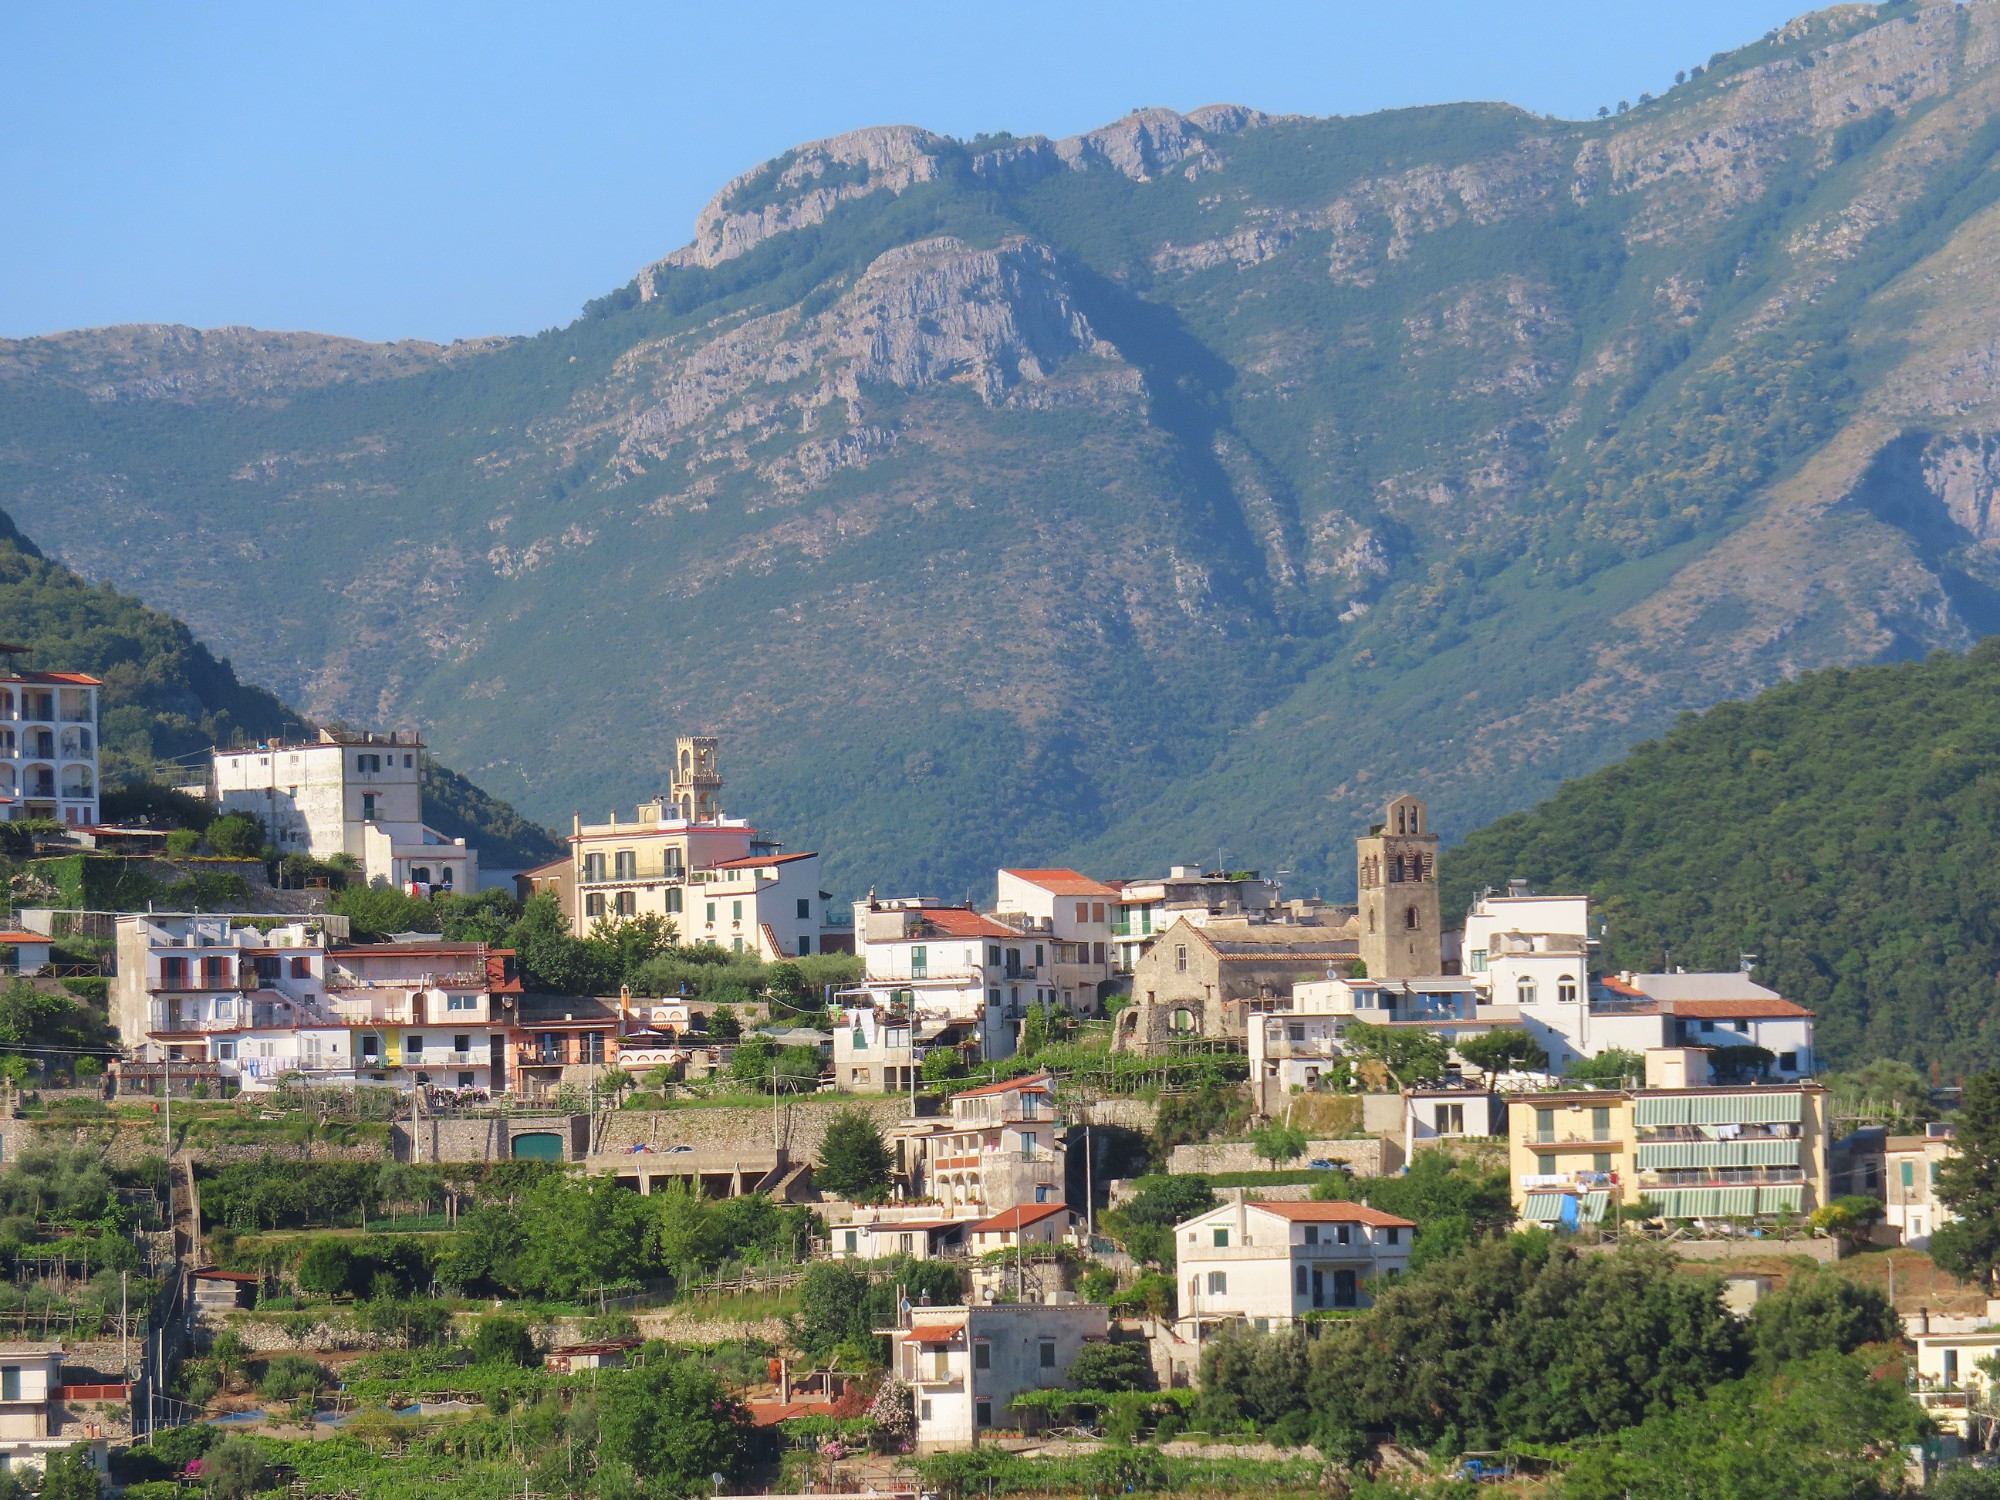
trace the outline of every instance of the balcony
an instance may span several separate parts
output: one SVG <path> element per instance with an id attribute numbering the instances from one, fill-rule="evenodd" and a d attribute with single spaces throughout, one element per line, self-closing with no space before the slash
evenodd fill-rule
<path id="1" fill-rule="evenodd" d="M 1571 1134 L 1559 1137 L 1537 1135 L 1522 1142 L 1530 1149 L 1540 1151 L 1571 1151 L 1586 1149 L 1601 1152 L 1617 1152 L 1623 1149 L 1623 1143 L 1618 1137 L 1604 1137 Z"/>

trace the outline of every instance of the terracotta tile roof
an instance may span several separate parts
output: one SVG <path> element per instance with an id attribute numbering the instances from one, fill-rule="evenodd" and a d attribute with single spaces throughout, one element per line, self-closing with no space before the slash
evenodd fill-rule
<path id="1" fill-rule="evenodd" d="M 452 943 L 440 942 L 393 942 L 356 947 L 350 946 L 333 949 L 330 956 L 341 959 L 399 957 L 483 957 L 489 951 L 483 943 Z"/>
<path id="2" fill-rule="evenodd" d="M 818 858 L 816 852 L 797 852 L 793 853 L 748 857 L 716 862 L 711 868 L 720 870 L 750 868 L 788 863 L 801 860 Z"/>
<path id="3" fill-rule="evenodd" d="M 951 1341 L 963 1333 L 963 1321 L 955 1323 L 916 1324 L 903 1335 L 903 1342 L 926 1343 L 943 1343 Z"/>
<path id="4" fill-rule="evenodd" d="M 0 671 L 0 682 L 46 683 L 91 686 L 102 686 L 101 680 L 87 674 L 70 672 L 41 672 L 25 671 Z"/>
<path id="5" fill-rule="evenodd" d="M 1815 1013 L 1795 1003 L 1782 999 L 1763 999 L 1747 998 L 1739 1000 L 1672 1000 L 1665 1003 L 1665 1010 L 1678 1017 L 1724 1019 L 1811 1019 Z"/>
<path id="6" fill-rule="evenodd" d="M 1266 1202 L 1260 1201 L 1246 1205 L 1281 1217 L 1293 1222 L 1311 1223 L 1340 1222 L 1357 1223 L 1377 1227 L 1416 1227 L 1415 1222 L 1361 1204 L 1343 1201 L 1306 1201 Z"/>
<path id="7" fill-rule="evenodd" d="M 967 908 L 914 908 L 914 914 L 920 919 L 920 930 L 904 941 L 916 941 L 926 936 L 921 927 L 934 928 L 937 935 L 952 937 L 998 938 L 1019 941 L 1022 935 Z"/>
<path id="8" fill-rule="evenodd" d="M 1051 1082 L 1051 1074 L 1041 1073 L 1005 1080 L 957 1092 L 952 1098 L 966 1098 L 1000 1094 L 1018 1089 L 1036 1088 L 1047 1089 Z"/>
<path id="9" fill-rule="evenodd" d="M 1064 1203 L 1018 1205 L 970 1226 L 970 1233 L 995 1233 L 1016 1231 L 1056 1215 L 1070 1212 Z"/>
<path id="10" fill-rule="evenodd" d="M 847 1225 L 834 1225 L 836 1229 L 854 1228 L 873 1233 L 916 1232 L 932 1233 L 964 1226 L 967 1221 L 951 1219 L 931 1220 L 877 1221 Z"/>
<path id="11" fill-rule="evenodd" d="M 50 936 L 26 931 L 9 930 L 0 932 L 0 943 L 15 945 L 26 943 L 33 944 L 48 944 L 54 941 Z"/>
<path id="12" fill-rule="evenodd" d="M 1013 876 L 1056 895 L 1078 896 L 1115 897 L 1118 893 L 1112 887 L 1073 870 L 1062 868 L 1042 869 L 1004 869 L 1001 873 Z"/>

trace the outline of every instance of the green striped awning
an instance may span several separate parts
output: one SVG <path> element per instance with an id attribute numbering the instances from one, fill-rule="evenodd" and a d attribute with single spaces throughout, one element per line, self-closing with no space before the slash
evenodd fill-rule
<path id="1" fill-rule="evenodd" d="M 1748 1217 L 1798 1211 L 1802 1198 L 1802 1184 L 1771 1184 L 1692 1188 L 1652 1188 L 1645 1190 L 1644 1196 L 1655 1205 L 1661 1216 L 1670 1219 Z"/>
<path id="2" fill-rule="evenodd" d="M 1735 1094 L 1688 1094 L 1640 1095 L 1635 1101 L 1634 1124 L 1640 1128 L 1683 1125 L 1770 1123 L 1801 1122 L 1803 1115 L 1803 1096 L 1796 1091 L 1764 1090 Z"/>
<path id="3" fill-rule="evenodd" d="M 1792 1166 L 1800 1164 L 1804 1143 L 1797 1139 L 1755 1139 L 1727 1141 L 1685 1141 L 1640 1143 L 1637 1148 L 1637 1166 L 1642 1170 L 1658 1170 L 1708 1168 L 1738 1168 L 1762 1166 Z"/>
<path id="4" fill-rule="evenodd" d="M 1559 1221 L 1566 1194 L 1549 1192 L 1527 1194 L 1522 1216 L 1529 1221 L 1551 1223 Z"/>
<path id="5" fill-rule="evenodd" d="M 1596 1224 L 1602 1221 L 1609 1206 L 1610 1194 L 1605 1190 L 1592 1190 L 1581 1195 L 1579 1206 L 1579 1222 Z"/>

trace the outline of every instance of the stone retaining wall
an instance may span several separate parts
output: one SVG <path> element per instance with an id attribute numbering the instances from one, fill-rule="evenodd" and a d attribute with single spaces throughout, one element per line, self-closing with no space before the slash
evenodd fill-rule
<path id="1" fill-rule="evenodd" d="M 1311 1160 L 1324 1159 L 1345 1163 L 1358 1176 L 1391 1175 L 1403 1166 L 1401 1148 L 1393 1141 L 1377 1138 L 1309 1141 L 1302 1157 L 1278 1170 L 1291 1170 L 1304 1167 Z M 1184 1145 L 1175 1147 L 1169 1156 L 1168 1171 L 1175 1174 L 1269 1171 L 1272 1165 L 1257 1155 L 1253 1145 L 1245 1142 Z"/>
<path id="2" fill-rule="evenodd" d="M 697 1151 L 739 1152 L 769 1155 L 773 1130 L 772 1110 L 766 1105 L 649 1111 L 619 1110 L 607 1116 L 597 1149 L 604 1153 L 617 1153 L 643 1143 L 655 1151 L 683 1144 Z M 829 1124 L 837 1113 L 850 1109 L 864 1113 L 884 1132 L 908 1117 L 908 1101 L 905 1097 L 828 1096 L 782 1104 L 779 1122 L 780 1138 L 793 1161 L 815 1160 Z"/>

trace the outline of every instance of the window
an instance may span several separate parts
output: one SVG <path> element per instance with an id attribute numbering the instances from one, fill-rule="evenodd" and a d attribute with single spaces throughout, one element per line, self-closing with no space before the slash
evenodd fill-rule
<path id="1" fill-rule="evenodd" d="M 1102 942 L 1096 942 L 1091 945 L 1093 954 L 1092 963 L 1101 966 L 1106 963 L 1106 944 Z"/>
<path id="2" fill-rule="evenodd" d="M 1034 963 L 1036 968 L 1039 969 L 1044 965 L 1045 957 L 1044 945 L 1038 944 L 1034 948 Z"/>
<path id="3" fill-rule="evenodd" d="M 1077 924 L 1086 924 L 1089 920 L 1089 902 L 1077 902 L 1075 906 L 1075 920 Z"/>
<path id="4" fill-rule="evenodd" d="M 406 1040 L 406 1050 L 413 1058 L 422 1053 L 424 1046 L 424 1037 L 420 1034 L 410 1034 Z"/>
<path id="5" fill-rule="evenodd" d="M 1038 1364 L 1041 1369 L 1052 1370 L 1056 1368 L 1057 1341 L 1050 1337 L 1042 1337 L 1038 1343 Z"/>
<path id="6" fill-rule="evenodd" d="M 1386 1243 L 1391 1246 L 1400 1245 L 1400 1226 L 1390 1226 L 1385 1229 Z"/>
<path id="7" fill-rule="evenodd" d="M 1488 965 L 1488 952 L 1484 949 L 1473 949 L 1468 953 L 1469 972 L 1478 973 L 1486 972 Z"/>
<path id="8" fill-rule="evenodd" d="M 1905 1159 L 1900 1165 L 1901 1185 L 1906 1191 L 1914 1187 L 1914 1163 Z"/>
<path id="9" fill-rule="evenodd" d="M 1518 1005 L 1525 1007 L 1535 1005 L 1537 1001 L 1537 986 L 1532 977 L 1524 976 L 1517 980 L 1516 989 L 1516 1000 Z"/>
<path id="10" fill-rule="evenodd" d="M 1188 959 L 1188 951 L 1186 945 L 1178 944 L 1175 949 L 1176 967 L 1177 972 L 1186 972 L 1189 966 Z"/>
<path id="11" fill-rule="evenodd" d="M 1784 1052 L 1778 1056 L 1778 1065 L 1779 1069 L 1786 1072 L 1796 1072 L 1798 1068 L 1798 1054 L 1794 1052 Z"/>
<path id="12" fill-rule="evenodd" d="M 227 1041 L 217 1043 L 217 1058 L 221 1061 L 234 1060 L 236 1053 L 236 1043 Z"/>
<path id="13" fill-rule="evenodd" d="M 1334 1305 L 1339 1308 L 1351 1308 L 1357 1306 L 1358 1298 L 1356 1273 L 1351 1270 L 1335 1270 L 1334 1275 Z"/>
<path id="14" fill-rule="evenodd" d="M 732 903 L 732 920 L 740 923 L 743 913 L 743 904 L 741 900 L 734 900 Z"/>
<path id="15" fill-rule="evenodd" d="M 1573 976 L 1565 974 L 1557 979 L 1556 996 L 1558 1003 L 1575 1003 L 1578 998 L 1577 984 Z"/>
<path id="16" fill-rule="evenodd" d="M 1406 908 L 1405 917 L 1405 924 L 1406 930 L 1420 930 L 1420 921 L 1417 908 L 1413 905 Z"/>
<path id="17" fill-rule="evenodd" d="M 1227 1273 L 1220 1271 L 1212 1271 L 1207 1274 L 1207 1293 L 1212 1296 L 1227 1295 Z"/>
<path id="18" fill-rule="evenodd" d="M 363 794 L 362 803 L 363 801 L 362 817 L 363 821 L 374 821 L 377 816 L 377 798 L 375 793 L 369 792 Z"/>
<path id="19" fill-rule="evenodd" d="M 977 1427 L 984 1428 L 992 1426 L 992 1404 L 990 1400 L 981 1399 L 975 1403 L 975 1422 Z"/>
<path id="20" fill-rule="evenodd" d="M 1958 1350 L 1948 1348 L 1943 1351 L 1943 1378 L 1947 1385 L 1956 1384 L 1959 1373 Z M 18 1373 L 10 1369 L 4 1373 L 10 1375 Z"/>
<path id="21" fill-rule="evenodd" d="M 1306 1295 L 1308 1290 L 1308 1270 L 1303 1264 L 1295 1267 L 1294 1286 L 1295 1295 L 1302 1297 Z"/>
<path id="22" fill-rule="evenodd" d="M 606 907 L 604 894 L 600 892 L 587 893 L 584 899 L 585 916 L 592 918 L 600 918 L 605 915 Z"/>
<path id="23" fill-rule="evenodd" d="M 991 1366 L 991 1348 L 990 1341 L 985 1339 L 974 1340 L 973 1351 L 973 1365 L 976 1370 L 989 1370 Z"/>
<path id="24" fill-rule="evenodd" d="M 474 1086 L 475 1076 L 472 1071 L 459 1071 L 456 1075 L 456 1088 L 470 1088 Z"/>
<path id="25" fill-rule="evenodd" d="M 928 954 L 927 945 L 913 945 L 910 952 L 910 970 L 912 979 L 926 979 L 928 975 Z"/>
<path id="26" fill-rule="evenodd" d="M 919 1421 L 928 1422 L 932 1420 L 932 1402 L 928 1399 L 923 1399 L 919 1404 Z"/>
<path id="27" fill-rule="evenodd" d="M 585 854 L 583 864 L 583 878 L 586 883 L 602 882 L 605 878 L 605 864 L 604 855 L 600 852 Z"/>
<path id="28" fill-rule="evenodd" d="M 1592 1159 L 1592 1169 L 1594 1173 L 1607 1174 L 1612 1170 L 1612 1156 L 1607 1153 L 1594 1153 Z"/>
<path id="29" fill-rule="evenodd" d="M 812 953 L 812 938 L 808 935 L 799 935 L 797 951 L 801 957 Z"/>
<path id="30" fill-rule="evenodd" d="M 1606 1141 L 1611 1139 L 1611 1110 L 1607 1107 L 1592 1107 L 1591 1114 L 1592 1137 L 1593 1141 Z"/>
<path id="31" fill-rule="evenodd" d="M 1555 1130 L 1555 1111 L 1551 1108 L 1536 1108 L 1535 1113 L 1537 1142 L 1550 1143 L 1556 1139 Z"/>
<path id="32" fill-rule="evenodd" d="M 364 1035 L 361 1039 L 361 1054 L 364 1059 L 374 1059 L 379 1056 L 380 1046 L 380 1040 L 378 1036 L 372 1035 Z"/>
<path id="33" fill-rule="evenodd" d="M 679 914 L 683 912 L 684 892 L 679 886 L 667 888 L 665 899 L 665 911 L 670 914 Z"/>
<path id="34" fill-rule="evenodd" d="M 996 945 L 989 945 L 988 952 L 988 964 L 998 966 L 1002 961 L 1001 949 Z"/>
<path id="35" fill-rule="evenodd" d="M 1343 1246 L 1349 1245 L 1351 1241 L 1351 1225 L 1341 1224 L 1336 1227 L 1336 1242 Z"/>
<path id="36" fill-rule="evenodd" d="M 1195 1016 L 1191 1009 L 1184 1007 L 1173 1010 L 1170 1020 L 1170 1030 L 1179 1033 L 1193 1032 L 1196 1027 Z"/>
<path id="37" fill-rule="evenodd" d="M 19 1366 L 8 1365 L 0 1368 L 0 1400 L 17 1401 L 22 1400 L 21 1371 Z"/>
<path id="38" fill-rule="evenodd" d="M 290 976 L 295 979 L 306 979 L 311 977 L 311 971 L 310 960 L 305 957 L 293 956 L 290 963 Z"/>
<path id="39" fill-rule="evenodd" d="M 413 754 L 404 754 L 403 761 L 404 768 L 408 769 L 413 767 Z"/>
<path id="40" fill-rule="evenodd" d="M 1304 1243 L 1308 1245 L 1317 1245 L 1319 1241 L 1319 1226 L 1315 1224 L 1307 1224 L 1304 1229 Z"/>
<path id="41" fill-rule="evenodd" d="M 1212 1229 L 1212 1243 L 1215 1248 L 1227 1248 L 1230 1241 L 1230 1230 L 1224 1226 Z"/>
<path id="42" fill-rule="evenodd" d="M 716 919 L 716 904 L 713 900 L 705 903 L 706 908 L 705 917 L 707 924 L 713 925 Z"/>
<path id="43" fill-rule="evenodd" d="M 1440 1134 L 1455 1135 L 1463 1135 L 1465 1130 L 1464 1117 L 1464 1106 L 1459 1103 L 1439 1106 L 1437 1113 L 1437 1129 Z"/>
<path id="44" fill-rule="evenodd" d="M 1928 1164 L 1928 1182 L 1930 1190 L 1934 1193 L 1938 1187 L 1940 1164 L 1934 1160 Z"/>
<path id="45" fill-rule="evenodd" d="M 474 1011 L 477 1007 L 475 997 L 468 994 L 449 994 L 447 998 L 446 1011 Z"/>
<path id="46" fill-rule="evenodd" d="M 622 881 L 628 881 L 636 878 L 636 852 L 629 850 L 616 851 L 614 858 L 615 878 Z"/>
<path id="47" fill-rule="evenodd" d="M 811 903 L 810 898 L 798 898 L 796 905 L 796 913 L 797 919 L 802 921 L 809 920 L 811 916 Z"/>
<path id="48" fill-rule="evenodd" d="M 1106 907 L 1103 902 L 1093 903 L 1093 922 L 1102 923 L 1106 920 Z"/>
<path id="49" fill-rule="evenodd" d="M 378 754 L 357 754 L 356 759 L 356 768 L 358 772 L 368 774 L 379 773 L 382 768 L 382 757 Z"/>

